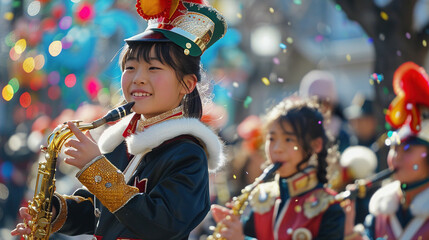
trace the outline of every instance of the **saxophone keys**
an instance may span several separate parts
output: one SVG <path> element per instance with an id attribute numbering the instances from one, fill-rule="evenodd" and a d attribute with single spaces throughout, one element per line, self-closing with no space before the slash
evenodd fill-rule
<path id="1" fill-rule="evenodd" d="M 33 224 L 34 226 L 34 221 L 31 220 L 27 222 L 27 226 L 31 228 L 32 228 Z"/>
<path id="2" fill-rule="evenodd" d="M 47 235 L 45 230 L 41 229 L 37 229 L 35 233 L 34 234 L 35 237 L 38 238 L 43 238 Z"/>
<path id="3" fill-rule="evenodd" d="M 48 225 L 49 223 L 49 221 L 45 218 L 40 218 L 37 223 L 39 226 L 44 227 Z"/>

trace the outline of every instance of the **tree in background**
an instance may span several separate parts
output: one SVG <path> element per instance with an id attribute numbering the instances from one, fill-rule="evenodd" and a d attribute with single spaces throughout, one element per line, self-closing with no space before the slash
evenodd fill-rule
<path id="1" fill-rule="evenodd" d="M 393 76 L 396 69 L 404 62 L 411 61 L 421 66 L 424 66 L 429 48 L 429 21 L 421 22 L 417 17 L 418 11 L 425 11 L 427 16 L 427 7 L 424 8 L 426 1 L 410 0 L 393 0 L 389 1 L 361 0 L 334 0 L 341 8 L 350 20 L 357 21 L 373 43 L 375 54 L 373 77 L 375 90 L 375 104 L 376 112 L 379 123 L 385 123 L 385 110 L 393 99 L 395 95 L 392 84 Z M 385 131 L 385 127 L 380 127 L 379 131 Z"/>

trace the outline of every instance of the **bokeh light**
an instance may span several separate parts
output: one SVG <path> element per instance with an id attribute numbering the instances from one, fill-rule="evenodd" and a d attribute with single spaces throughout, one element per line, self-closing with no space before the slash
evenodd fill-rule
<path id="1" fill-rule="evenodd" d="M 15 34 L 13 31 L 8 34 L 6 36 L 4 40 L 4 41 L 7 46 L 12 48 L 15 44 Z"/>
<path id="2" fill-rule="evenodd" d="M 55 57 L 59 55 L 61 53 L 62 49 L 62 45 L 61 41 L 56 40 L 58 41 L 53 41 L 49 46 L 49 52 L 51 55 L 51 56 Z"/>
<path id="3" fill-rule="evenodd" d="M 100 90 L 102 86 L 98 79 L 94 77 L 89 77 L 86 81 L 85 86 L 86 90 L 93 99 L 97 97 L 98 93 Z"/>
<path id="4" fill-rule="evenodd" d="M 31 96 L 28 92 L 24 92 L 20 97 L 20 99 L 19 100 L 22 107 L 25 108 L 29 107 L 31 104 Z"/>
<path id="5" fill-rule="evenodd" d="M 98 101 L 102 104 L 110 104 L 111 99 L 110 94 L 110 92 L 108 88 L 102 88 L 98 93 L 97 97 Z"/>
<path id="6" fill-rule="evenodd" d="M 83 22 L 85 22 L 91 20 L 94 16 L 94 10 L 92 5 L 86 2 L 85 2 L 81 4 L 80 4 L 77 9 L 76 11 L 77 19 L 78 19 Z"/>
<path id="7" fill-rule="evenodd" d="M 5 86 L 2 90 L 2 96 L 4 100 L 9 101 L 13 98 L 14 94 L 14 91 L 12 86 L 8 84 L 8 85 Z"/>
<path id="8" fill-rule="evenodd" d="M 18 54 L 22 54 L 25 50 L 27 45 L 27 43 L 25 39 L 21 39 L 17 41 L 14 48 L 15 48 L 15 52 Z"/>
<path id="9" fill-rule="evenodd" d="M 73 21 L 71 17 L 69 16 L 65 16 L 62 18 L 61 19 L 59 23 L 59 28 L 65 30 L 70 28 L 72 24 L 72 20 Z"/>
<path id="10" fill-rule="evenodd" d="M 61 41 L 63 50 L 64 49 L 69 49 L 73 44 L 73 38 L 69 36 L 64 37 Z"/>
<path id="11" fill-rule="evenodd" d="M 9 82 L 8 84 L 13 88 L 13 92 L 15 93 L 19 90 L 19 86 L 20 86 L 19 82 L 17 78 L 12 78 Z"/>
<path id="12" fill-rule="evenodd" d="M 281 41 L 281 35 L 279 29 L 273 26 L 260 26 L 254 30 L 251 34 L 251 48 L 254 53 L 260 56 L 273 56 L 277 54 L 280 50 L 278 47 Z"/>
<path id="13" fill-rule="evenodd" d="M 5 20 L 9 21 L 13 20 L 14 16 L 15 15 L 11 12 L 6 12 L 3 17 Z"/>
<path id="14" fill-rule="evenodd" d="M 29 16 L 35 16 L 40 12 L 41 6 L 40 2 L 38 1 L 33 1 L 28 5 L 27 12 Z"/>
<path id="15" fill-rule="evenodd" d="M 37 55 L 34 59 L 35 63 L 35 70 L 41 70 L 43 67 L 45 63 L 45 59 L 43 55 L 41 54 Z"/>
<path id="16" fill-rule="evenodd" d="M 57 85 L 52 85 L 54 86 L 50 86 L 48 90 L 48 95 L 49 99 L 54 100 L 58 100 L 61 95 L 61 90 L 59 86 Z"/>
<path id="17" fill-rule="evenodd" d="M 52 71 L 48 76 L 48 80 L 49 84 L 54 85 L 58 84 L 60 80 L 60 76 L 59 72 L 55 71 Z"/>
<path id="18" fill-rule="evenodd" d="M 57 24 L 55 19 L 51 18 L 47 18 L 42 21 L 42 30 L 43 30 L 48 32 L 53 31 L 56 29 Z"/>
<path id="19" fill-rule="evenodd" d="M 35 62 L 33 57 L 29 57 L 25 59 L 23 63 L 23 68 L 26 73 L 29 73 L 33 71 L 35 67 Z"/>
<path id="20" fill-rule="evenodd" d="M 76 76 L 74 74 L 70 74 L 66 76 L 65 81 L 65 85 L 70 88 L 72 88 L 76 83 Z"/>
<path id="21" fill-rule="evenodd" d="M 26 114 L 26 118 L 29 119 L 33 119 L 37 116 L 40 111 L 37 105 L 32 104 L 32 105 L 27 108 L 25 114 Z"/>
<path id="22" fill-rule="evenodd" d="M 12 175 L 13 171 L 13 167 L 14 168 L 12 163 L 8 161 L 3 162 L 0 166 L 0 171 L 1 175 L 5 177 L 7 179 L 9 179 Z"/>
<path id="23" fill-rule="evenodd" d="M 30 82 L 30 86 L 31 90 L 36 91 L 37 91 L 44 87 L 46 81 L 43 75 L 41 74 L 34 74 L 32 77 Z"/>
<path id="24" fill-rule="evenodd" d="M 16 61 L 20 58 L 21 54 L 16 53 L 15 48 L 11 48 L 9 52 L 9 56 L 12 61 Z"/>

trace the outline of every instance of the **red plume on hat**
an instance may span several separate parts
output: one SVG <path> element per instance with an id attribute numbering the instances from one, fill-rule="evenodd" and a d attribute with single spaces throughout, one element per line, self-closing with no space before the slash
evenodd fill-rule
<path id="1" fill-rule="evenodd" d="M 172 18 L 173 14 L 180 12 L 176 10 L 186 11 L 186 8 L 183 6 L 182 1 L 176 0 L 137 0 L 136 6 L 138 14 L 146 20 L 161 18 L 168 20 Z"/>
<path id="2" fill-rule="evenodd" d="M 137 11 L 148 23 L 148 27 L 144 32 L 134 36 L 125 40 L 127 43 L 143 41 L 163 41 L 168 40 L 173 42 L 183 48 L 186 55 L 199 56 L 214 43 L 225 35 L 227 29 L 227 25 L 223 16 L 214 8 L 210 6 L 203 0 L 137 0 L 136 5 Z M 161 33 L 162 37 L 159 36 Z"/>
<path id="3" fill-rule="evenodd" d="M 393 89 L 397 96 L 395 98 L 391 103 L 386 114 L 386 119 L 391 126 L 397 129 L 401 127 L 405 124 L 408 124 L 412 132 L 416 134 L 421 130 L 421 113 L 419 107 L 421 105 L 429 107 L 429 78 L 424 68 L 412 62 L 406 62 L 399 66 L 397 70 L 395 71 L 393 81 Z"/>

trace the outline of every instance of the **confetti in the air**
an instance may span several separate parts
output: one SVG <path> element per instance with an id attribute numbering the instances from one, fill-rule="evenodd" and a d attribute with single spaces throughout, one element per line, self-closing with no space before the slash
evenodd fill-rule
<path id="1" fill-rule="evenodd" d="M 248 108 L 248 107 L 251 103 L 253 100 L 250 96 L 247 96 L 244 102 L 244 107 L 247 108 Z"/>
<path id="2" fill-rule="evenodd" d="M 276 57 L 274 58 L 273 59 L 273 63 L 277 65 L 281 64 L 280 63 L 280 60 Z"/>
<path id="3" fill-rule="evenodd" d="M 411 39 L 411 35 L 408 31 L 405 35 L 407 39 Z"/>
<path id="4" fill-rule="evenodd" d="M 346 56 L 347 61 L 350 62 L 351 60 L 351 56 L 352 55 L 348 54 Z"/>
<path id="5" fill-rule="evenodd" d="M 340 5 L 338 4 L 335 5 L 336 10 L 341 11 L 342 9 Z"/>
<path id="6" fill-rule="evenodd" d="M 372 73 L 370 76 L 370 82 L 372 86 L 375 82 L 379 83 L 384 80 L 384 75 L 382 74 Z"/>
<path id="7" fill-rule="evenodd" d="M 264 77 L 261 79 L 263 83 L 267 86 L 271 85 L 270 84 L 270 82 L 268 78 L 266 77 Z"/>
<path id="8" fill-rule="evenodd" d="M 380 13 L 381 18 L 386 21 L 390 18 L 389 17 L 387 13 L 383 11 Z"/>

